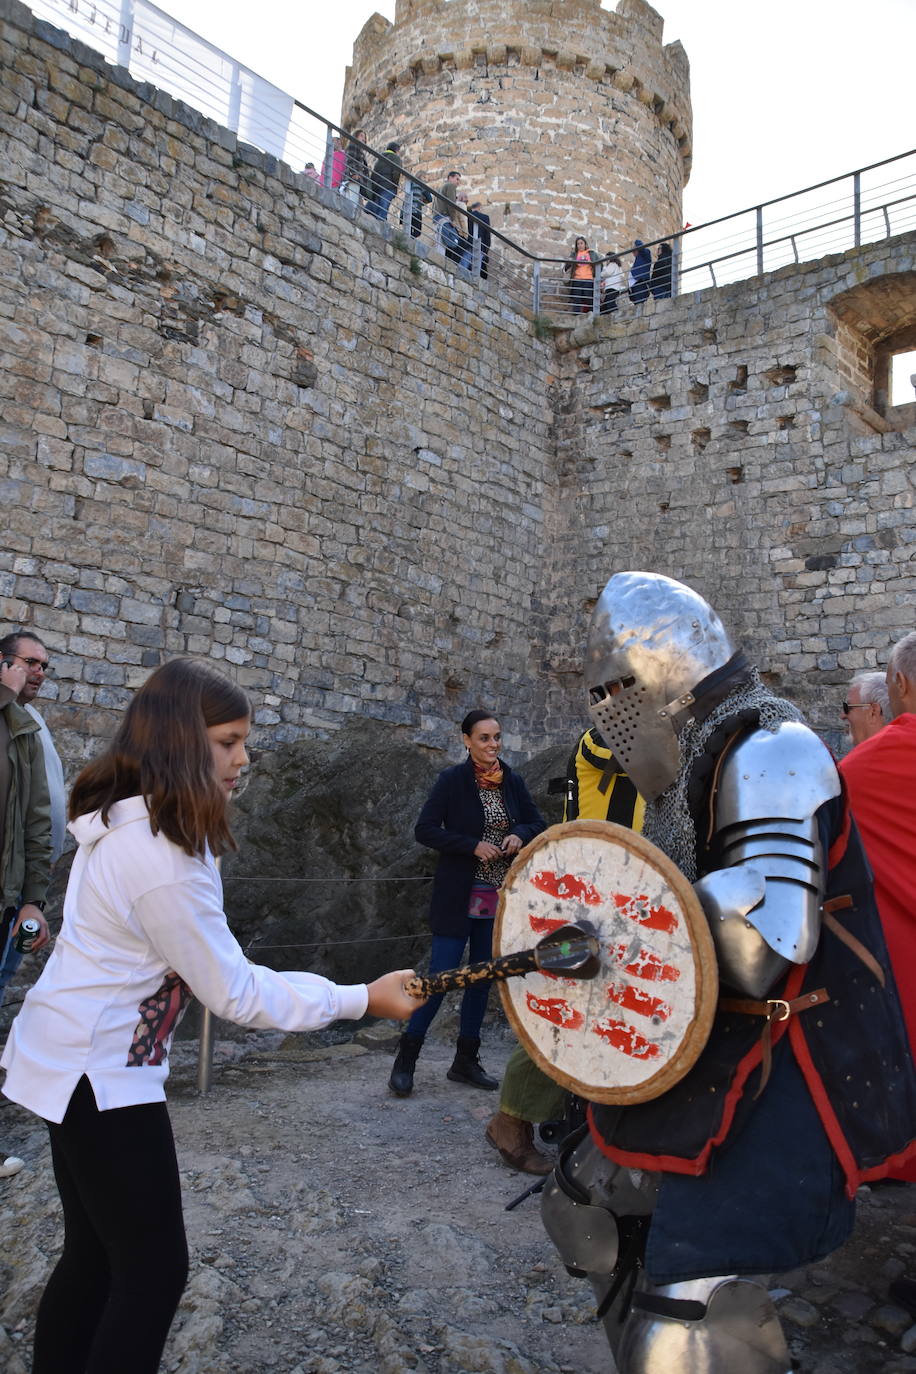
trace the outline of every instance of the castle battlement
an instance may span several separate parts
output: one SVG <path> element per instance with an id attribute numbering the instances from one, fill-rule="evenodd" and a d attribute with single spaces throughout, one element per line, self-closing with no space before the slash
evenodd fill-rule
<path id="1" fill-rule="evenodd" d="M 564 253 L 574 235 L 581 232 L 601 247 L 669 233 L 681 224 L 681 195 L 690 171 L 692 149 L 688 59 L 680 43 L 663 44 L 663 18 L 643 0 L 620 0 L 617 10 L 607 10 L 594 0 L 399 0 L 394 24 L 375 14 L 357 37 L 345 85 L 342 121 L 349 129 L 364 128 L 371 143 L 395 135 L 405 146 L 405 161 L 425 179 L 436 182 L 453 166 L 461 168 L 470 191 L 488 202 L 494 224 L 533 250 L 548 254 Z"/>

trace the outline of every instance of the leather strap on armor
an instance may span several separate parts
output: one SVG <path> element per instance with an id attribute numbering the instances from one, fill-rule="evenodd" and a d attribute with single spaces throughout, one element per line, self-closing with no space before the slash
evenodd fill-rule
<path id="1" fill-rule="evenodd" d="M 789 1000 L 774 998 L 763 1001 L 735 998 L 719 998 L 718 1008 L 722 1011 L 765 1017 L 765 1023 L 761 1036 L 762 1065 L 760 1083 L 754 1097 L 754 1101 L 761 1095 L 768 1081 L 772 1065 L 772 1039 L 771 1028 L 774 1021 L 782 1022 L 799 1013 L 829 1001 L 829 994 L 824 987 Z"/>
<path id="2" fill-rule="evenodd" d="M 699 722 L 703 721 L 737 685 L 750 680 L 750 665 L 744 652 L 739 649 L 723 664 L 708 674 L 692 688 L 693 701 L 689 713 Z"/>
<path id="3" fill-rule="evenodd" d="M 885 974 L 879 963 L 865 946 L 834 917 L 833 911 L 854 908 L 853 898 L 847 894 L 825 901 L 822 905 L 822 917 L 824 925 L 853 952 L 875 977 L 882 988 L 886 985 Z"/>
<path id="4" fill-rule="evenodd" d="M 633 1296 L 631 1303 L 633 1309 L 681 1321 L 700 1321 L 706 1317 L 708 1310 L 707 1304 L 692 1299 L 679 1299 L 641 1291 Z"/>
<path id="5" fill-rule="evenodd" d="M 616 1217 L 620 1240 L 620 1252 L 611 1279 L 611 1286 L 596 1310 L 595 1316 L 597 1320 L 602 1320 L 622 1292 L 623 1296 L 619 1319 L 623 1321 L 636 1300 L 634 1291 L 644 1265 L 645 1252 L 651 1220 L 650 1216 Z"/>
<path id="6" fill-rule="evenodd" d="M 568 1167 L 572 1155 L 576 1148 L 589 1134 L 589 1128 L 586 1120 L 564 1139 L 560 1146 L 554 1172 L 554 1178 L 564 1194 L 577 1204 L 586 1206 L 591 1204 L 590 1194 L 572 1176 Z"/>

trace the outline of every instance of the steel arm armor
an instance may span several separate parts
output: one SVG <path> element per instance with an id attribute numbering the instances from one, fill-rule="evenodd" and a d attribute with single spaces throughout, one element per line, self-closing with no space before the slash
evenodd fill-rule
<path id="1" fill-rule="evenodd" d="M 840 792 L 839 774 L 827 749 L 809 728 L 797 722 L 782 722 L 776 731 L 758 729 L 738 743 L 725 758 L 715 800 L 713 850 L 722 865 L 703 876 L 695 886 L 710 923 L 723 982 L 750 997 L 763 997 L 790 965 L 807 963 L 817 946 L 820 930 L 820 908 L 826 881 L 825 859 L 819 837 L 817 810 Z"/>

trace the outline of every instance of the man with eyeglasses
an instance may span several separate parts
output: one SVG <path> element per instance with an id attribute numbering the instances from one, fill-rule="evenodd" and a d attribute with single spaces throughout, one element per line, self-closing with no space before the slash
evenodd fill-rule
<path id="1" fill-rule="evenodd" d="M 46 723 L 32 703 L 39 692 L 49 670 L 48 651 L 40 640 L 26 633 L 12 633 L 0 639 L 0 660 L 11 665 L 4 682 L 12 675 L 19 681 L 19 670 L 24 670 L 25 676 L 14 703 L 31 718 L 30 731 L 37 734 L 50 804 L 50 855 L 49 868 L 57 861 L 63 848 L 66 822 L 66 797 L 62 765 Z M 41 896 L 41 910 L 19 911 L 14 922 L 7 921 L 8 931 L 0 963 L 0 1004 L 2 1004 L 7 985 L 21 963 L 22 954 L 14 948 L 15 935 L 22 920 L 29 916 L 39 921 L 40 933 L 31 949 L 41 948 L 49 939 L 47 924 L 43 915 L 44 895 Z M 4 909 L 9 905 L 5 880 L 3 890 Z M 0 927 L 0 945 L 2 945 L 2 927 Z"/>
<path id="2" fill-rule="evenodd" d="M 28 918 L 37 921 L 39 929 L 31 948 L 39 948 L 48 942 L 48 927 L 43 914 L 52 862 L 51 810 L 46 759 L 41 740 L 40 719 L 22 698 L 28 693 L 30 680 L 40 685 L 43 664 L 47 657 L 43 646 L 30 636 L 14 634 L 0 639 L 0 968 L 5 960 L 20 925 Z M 12 1176 L 23 1168 L 23 1160 L 0 1149 L 0 1179 Z"/>
<path id="3" fill-rule="evenodd" d="M 842 719 L 847 724 L 853 748 L 881 731 L 891 716 L 888 692 L 884 672 L 859 672 L 852 679 L 847 690 L 847 699 L 842 702 Z"/>

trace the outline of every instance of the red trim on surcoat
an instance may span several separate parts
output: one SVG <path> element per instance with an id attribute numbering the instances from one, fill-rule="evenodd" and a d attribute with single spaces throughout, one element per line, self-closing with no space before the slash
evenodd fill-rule
<path id="1" fill-rule="evenodd" d="M 763 1052 L 762 1043 L 758 1037 L 751 1049 L 738 1063 L 733 1081 L 727 1093 L 719 1128 L 694 1158 L 631 1152 L 607 1144 L 603 1139 L 592 1115 L 592 1103 L 588 1109 L 588 1120 L 591 1137 L 602 1152 L 618 1164 L 626 1167 L 698 1176 L 706 1172 L 712 1151 L 727 1138 L 748 1078 L 761 1061 Z M 783 995 L 789 1001 L 797 995 L 807 966 L 798 966 L 790 973 Z M 788 1021 L 771 1023 L 772 1046 L 776 1045 L 786 1032 L 792 1018 Z"/>

